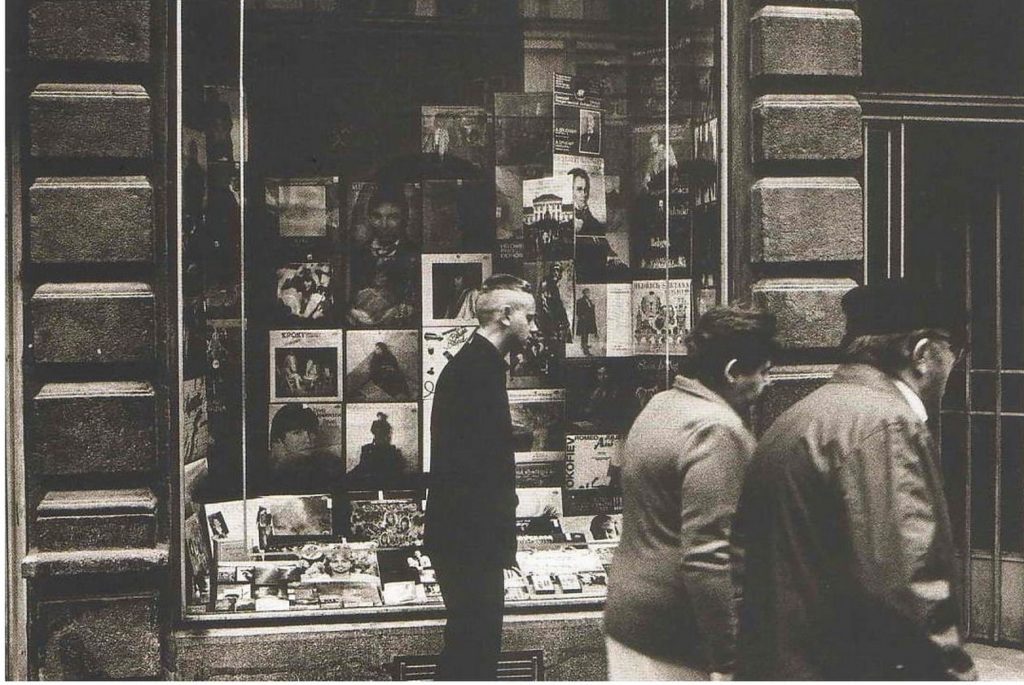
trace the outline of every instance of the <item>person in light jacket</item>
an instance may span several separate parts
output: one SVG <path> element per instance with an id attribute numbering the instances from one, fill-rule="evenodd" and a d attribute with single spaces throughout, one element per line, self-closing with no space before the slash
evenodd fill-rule
<path id="1" fill-rule="evenodd" d="M 625 442 L 621 475 L 624 507 L 621 539 L 611 567 L 605 617 L 610 680 L 706 680 L 714 674 L 730 674 L 733 667 L 735 624 L 734 595 L 730 577 L 731 556 L 729 536 L 743 473 L 756 443 L 741 416 L 767 385 L 775 344 L 775 318 L 770 314 L 734 308 L 715 308 L 701 316 L 687 340 L 692 377 L 677 376 L 671 388 L 654 396 L 639 414 Z"/>
<path id="2" fill-rule="evenodd" d="M 961 642 L 958 568 L 937 454 L 927 421 L 937 414 L 948 376 L 959 355 L 960 307 L 936 289 L 896 279 L 854 288 L 841 301 L 847 320 L 843 349 L 846 359 L 829 382 L 784 412 L 762 437 L 745 480 L 734 529 L 735 571 L 741 594 L 737 678 L 779 680 L 936 680 L 977 678 L 973 665 Z"/>

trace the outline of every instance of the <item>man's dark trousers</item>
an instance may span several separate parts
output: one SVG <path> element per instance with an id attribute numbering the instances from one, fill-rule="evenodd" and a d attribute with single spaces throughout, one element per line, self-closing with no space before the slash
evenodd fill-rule
<path id="1" fill-rule="evenodd" d="M 468 559 L 441 560 L 434 558 L 434 567 L 446 608 L 445 646 L 440 657 L 436 679 L 451 681 L 476 680 L 495 680 L 501 646 L 504 594 L 504 573 L 502 567 L 491 564 L 480 565 Z"/>

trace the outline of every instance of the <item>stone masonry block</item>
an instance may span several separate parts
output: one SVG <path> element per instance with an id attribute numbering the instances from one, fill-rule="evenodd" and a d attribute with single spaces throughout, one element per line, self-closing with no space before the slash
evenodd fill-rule
<path id="1" fill-rule="evenodd" d="M 145 177 L 96 177 L 92 178 L 40 178 L 30 187 L 30 252 L 32 260 L 37 263 L 102 262 L 152 262 L 154 252 L 153 238 L 154 232 L 153 188 Z"/>
<path id="2" fill-rule="evenodd" d="M 28 49 L 30 57 L 40 60 L 61 61 L 80 61 L 110 63 L 146 63 L 150 57 L 150 0 L 39 0 L 30 4 Z"/>
<path id="3" fill-rule="evenodd" d="M 159 596 L 155 594 L 41 601 L 36 609 L 35 634 L 38 639 L 34 640 L 40 680 L 135 680 L 155 678 L 161 674 L 160 657 Z"/>
<path id="4" fill-rule="evenodd" d="M 150 97 L 142 86 L 119 84 L 39 84 L 30 96 L 29 111 L 31 154 L 38 157 L 101 158 L 122 158 L 143 159 L 152 156 L 152 129 Z"/>
<path id="5" fill-rule="evenodd" d="M 772 368 L 772 383 L 765 390 L 754 407 L 753 414 L 753 424 L 757 435 L 761 435 L 774 421 L 779 415 L 798 401 L 825 383 L 831 376 L 835 368 L 830 365 L 810 365 L 808 366 L 776 367 Z"/>
<path id="6" fill-rule="evenodd" d="M 42 552 L 118 548 L 152 547 L 156 542 L 156 497 L 147 489 L 123 490 L 57 491 L 48 493 L 39 504 L 33 534 L 36 548 Z"/>
<path id="7" fill-rule="evenodd" d="M 751 195 L 751 241 L 752 259 L 757 262 L 790 262 L 807 261 L 826 262 L 862 259 L 863 253 L 863 218 L 862 189 L 855 178 L 764 178 L 753 184 Z"/>
<path id="8" fill-rule="evenodd" d="M 30 453 L 43 475 L 105 474 L 142 472 L 153 469 L 157 460 L 154 390 L 148 382 L 88 382 L 84 383 L 51 383 L 43 386 L 33 401 L 31 417 L 33 428 L 30 441 Z"/>
<path id="9" fill-rule="evenodd" d="M 859 77 L 862 72 L 862 36 L 860 20 L 852 10 L 808 7 L 787 7 L 772 5 L 757 11 L 751 19 L 751 76 L 808 76 Z"/>
<path id="10" fill-rule="evenodd" d="M 849 279 L 767 279 L 756 282 L 752 289 L 754 304 L 760 308 L 773 313 L 777 316 L 779 330 L 778 339 L 785 346 L 791 348 L 829 348 L 839 346 L 845 329 L 845 321 L 840 304 L 841 296 L 857 284 Z"/>
<path id="11" fill-rule="evenodd" d="M 766 95 L 758 98 L 752 106 L 753 161 L 852 160 L 862 156 L 861 109 L 856 97 L 840 95 Z"/>
<path id="12" fill-rule="evenodd" d="M 61 283 L 40 285 L 31 299 L 34 356 L 38 362 L 135 362 L 151 360 L 154 356 L 155 328 L 154 295 L 148 285 L 140 283 Z"/>

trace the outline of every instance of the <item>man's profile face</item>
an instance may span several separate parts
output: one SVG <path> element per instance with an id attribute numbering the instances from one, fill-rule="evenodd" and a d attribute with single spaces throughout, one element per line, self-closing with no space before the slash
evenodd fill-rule
<path id="1" fill-rule="evenodd" d="M 924 375 L 921 389 L 923 402 L 932 410 L 940 407 L 949 376 L 958 359 L 958 353 L 952 346 L 948 338 L 936 336 L 929 339 L 929 343 L 925 350 L 923 362 Z"/>
<path id="2" fill-rule="evenodd" d="M 376 238 L 389 240 L 396 240 L 401 237 L 402 223 L 402 210 L 395 202 L 386 201 L 378 204 L 370 209 L 368 213 L 368 222 Z"/>
<path id="3" fill-rule="evenodd" d="M 515 349 L 523 349 L 538 331 L 536 323 L 536 303 L 531 293 L 515 292 L 514 297 L 510 297 L 509 301 L 512 305 L 509 317 L 509 331 L 515 343 Z"/>
<path id="4" fill-rule="evenodd" d="M 586 117 L 586 130 L 588 134 L 593 134 L 595 130 L 595 122 L 593 117 Z"/>
<path id="5" fill-rule="evenodd" d="M 578 211 L 586 208 L 588 204 L 589 191 L 587 187 L 587 182 L 585 178 L 581 176 L 575 176 L 573 179 L 573 202 L 574 206 Z"/>

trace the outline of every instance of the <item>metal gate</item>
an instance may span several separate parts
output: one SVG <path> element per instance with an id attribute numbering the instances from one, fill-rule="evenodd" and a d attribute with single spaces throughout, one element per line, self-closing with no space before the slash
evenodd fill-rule
<path id="1" fill-rule="evenodd" d="M 963 564 L 964 612 L 969 639 L 1008 645 L 1024 645 L 1024 98 L 866 95 L 862 99 L 864 113 L 865 280 L 900 275 L 923 277 L 958 292 L 968 311 L 968 354 L 950 378 L 938 425 L 947 492 L 956 540 Z"/>

